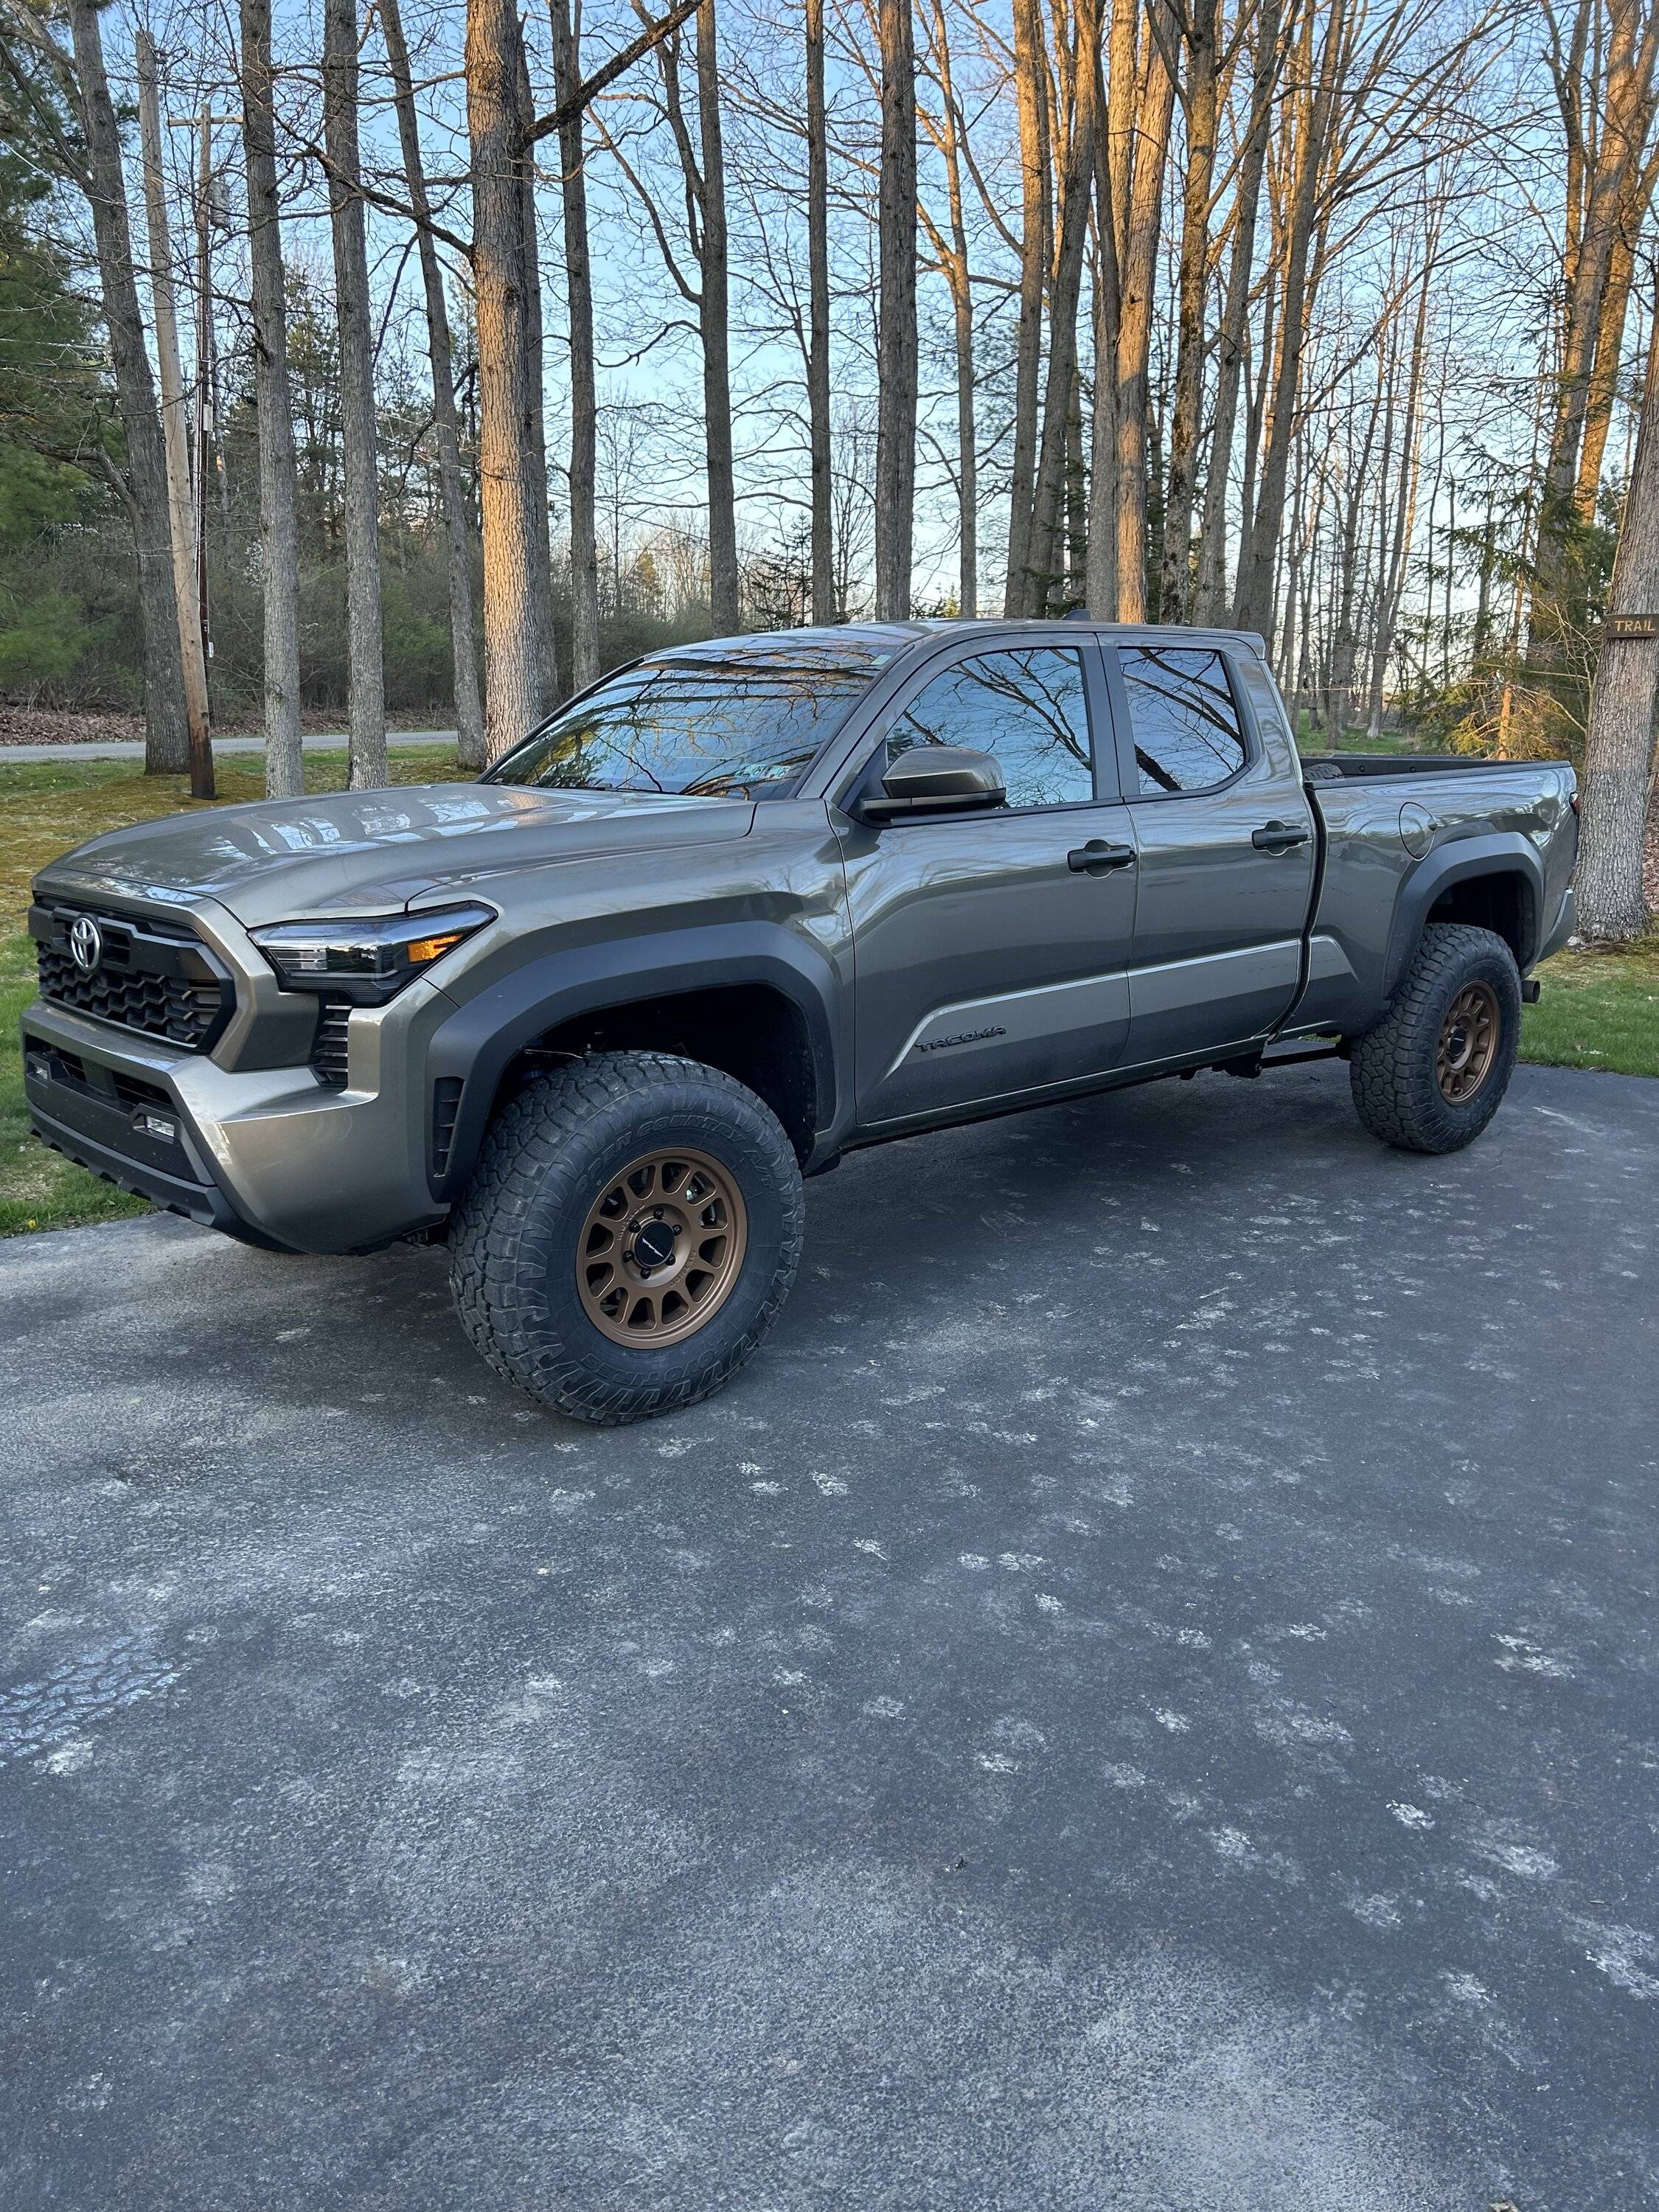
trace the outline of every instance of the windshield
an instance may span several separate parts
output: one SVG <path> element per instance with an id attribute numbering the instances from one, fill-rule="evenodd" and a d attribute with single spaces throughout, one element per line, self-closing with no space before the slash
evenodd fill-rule
<path id="1" fill-rule="evenodd" d="M 615 676 L 556 714 L 488 773 L 490 781 L 520 785 L 714 796 L 777 796 L 806 768 L 854 700 L 890 657 L 891 649 L 866 640 L 781 633 L 766 641 L 678 651 L 649 658 Z"/>

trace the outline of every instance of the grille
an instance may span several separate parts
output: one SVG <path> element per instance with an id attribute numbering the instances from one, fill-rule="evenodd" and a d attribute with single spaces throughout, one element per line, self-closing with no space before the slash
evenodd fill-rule
<path id="1" fill-rule="evenodd" d="M 349 1001 L 325 996 L 319 1006 L 318 1022 L 308 1063 L 322 1082 L 330 1088 L 343 1089 L 348 1079 L 348 1023 L 351 1008 Z"/>
<path id="2" fill-rule="evenodd" d="M 69 930 L 86 908 L 36 906 L 28 918 L 36 945 L 40 994 L 54 1004 L 199 1052 L 214 1043 L 231 1016 L 235 994 L 230 977 L 198 939 L 147 921 L 91 911 L 102 940 L 101 958 L 90 974 L 79 969 L 69 951 Z"/>

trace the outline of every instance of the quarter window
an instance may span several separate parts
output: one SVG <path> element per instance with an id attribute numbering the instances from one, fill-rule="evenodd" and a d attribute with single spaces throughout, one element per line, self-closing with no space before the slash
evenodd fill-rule
<path id="1" fill-rule="evenodd" d="M 1199 647 L 1118 647 L 1119 664 L 1126 692 L 1139 791 L 1145 795 L 1202 791 L 1228 781 L 1245 764 L 1247 749 L 1222 655 Z"/>
<path id="2" fill-rule="evenodd" d="M 889 734 L 887 761 L 917 744 L 929 744 L 975 749 L 994 756 L 1002 769 L 1008 804 L 1012 808 L 1055 805 L 1093 799 L 1094 781 L 1082 661 L 1074 647 L 1041 647 L 987 652 L 957 660 L 933 678 L 901 713 Z"/>

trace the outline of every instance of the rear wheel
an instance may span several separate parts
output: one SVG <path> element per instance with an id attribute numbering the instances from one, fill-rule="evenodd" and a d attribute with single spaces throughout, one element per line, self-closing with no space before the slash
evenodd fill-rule
<path id="1" fill-rule="evenodd" d="M 617 1425 L 690 1404 L 720 1387 L 752 1353 L 776 1316 L 799 1263 L 804 1220 L 800 1173 L 790 1140 L 765 1103 L 726 1074 L 686 1059 L 640 1052 L 593 1055 L 530 1085 L 493 1123 L 452 1235 L 452 1286 L 463 1327 L 495 1370 L 561 1412 L 591 1422 Z"/>
<path id="2" fill-rule="evenodd" d="M 1509 945 L 1494 933 L 1472 926 L 1448 924 L 1427 927 L 1416 957 L 1380 1023 L 1352 1046 L 1351 1083 L 1356 1110 L 1370 1133 L 1399 1148 L 1438 1154 L 1465 1146 L 1485 1129 L 1504 1096 L 1518 1051 L 1522 1000 L 1518 970 Z"/>

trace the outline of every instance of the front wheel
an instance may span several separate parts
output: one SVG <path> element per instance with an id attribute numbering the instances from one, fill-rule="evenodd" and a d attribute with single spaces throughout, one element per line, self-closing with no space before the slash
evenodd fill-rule
<path id="1" fill-rule="evenodd" d="M 613 1425 L 690 1405 L 722 1386 L 754 1352 L 780 1310 L 799 1263 L 805 1216 L 799 1164 L 786 1133 L 766 1104 L 729 1075 L 689 1060 L 647 1052 L 595 1054 L 529 1085 L 493 1122 L 452 1236 L 452 1290 L 466 1334 L 497 1371 L 568 1416 Z"/>
<path id="2" fill-rule="evenodd" d="M 1351 1081 L 1353 1101 L 1362 1122 L 1375 1137 L 1401 1149 L 1440 1154 L 1465 1146 L 1484 1130 L 1504 1098 L 1518 1053 L 1522 1004 L 1519 973 L 1509 945 L 1496 933 L 1474 926 L 1443 924 L 1426 927 L 1414 960 L 1380 1022 L 1352 1046 Z"/>

